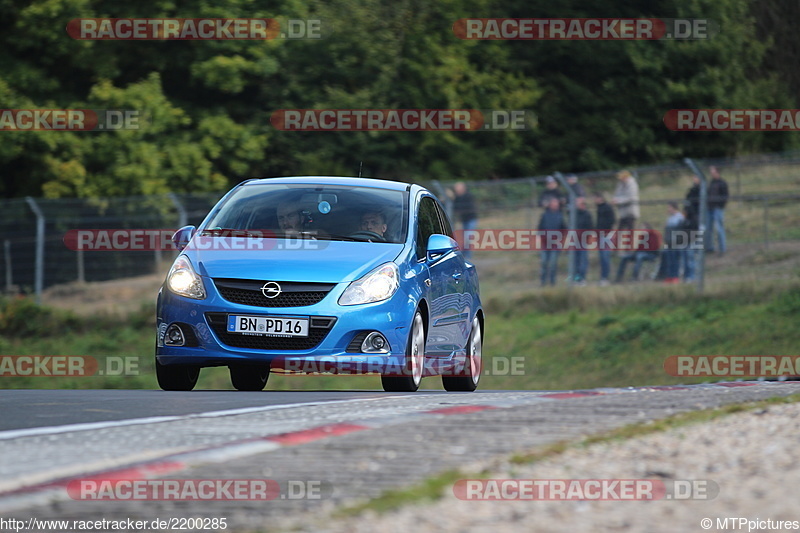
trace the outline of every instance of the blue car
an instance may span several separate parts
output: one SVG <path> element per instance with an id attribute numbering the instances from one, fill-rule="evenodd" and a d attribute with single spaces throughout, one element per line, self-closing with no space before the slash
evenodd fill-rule
<path id="1" fill-rule="evenodd" d="M 171 268 L 158 295 L 157 316 L 156 372 L 162 390 L 192 390 L 202 367 L 228 366 L 233 386 L 239 390 L 263 390 L 271 372 L 323 374 L 380 374 L 385 391 L 417 391 L 423 376 L 440 375 L 447 391 L 475 391 L 480 378 L 484 320 L 476 268 L 462 255 L 445 211 L 435 196 L 421 186 L 383 180 L 341 177 L 289 177 L 249 180 L 233 188 L 217 204 L 198 228 L 189 225 L 177 231 L 172 239 L 181 251 Z"/>

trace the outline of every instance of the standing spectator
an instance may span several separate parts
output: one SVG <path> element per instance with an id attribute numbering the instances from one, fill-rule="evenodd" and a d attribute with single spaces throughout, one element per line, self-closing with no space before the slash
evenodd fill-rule
<path id="1" fill-rule="evenodd" d="M 600 231 L 608 231 L 612 230 L 616 221 L 616 217 L 613 207 L 607 202 L 603 193 L 596 190 L 593 194 L 597 212 L 596 221 L 596 229 Z M 611 266 L 611 249 L 599 249 L 600 271 L 600 286 L 608 286 Z"/>
<path id="2" fill-rule="evenodd" d="M 569 174 L 566 178 L 567 183 L 569 187 L 576 197 L 586 197 L 585 191 L 582 185 L 578 183 L 578 179 L 577 175 L 573 174 Z"/>
<path id="3" fill-rule="evenodd" d="M 561 205 L 557 197 L 551 197 L 548 203 L 545 211 L 542 215 L 537 229 L 540 231 L 561 231 L 565 229 L 565 225 L 561 211 Z M 548 284 L 555 285 L 558 259 L 560 251 L 559 249 L 547 249 L 546 244 L 540 246 L 541 250 L 541 286 L 544 287 Z M 544 238 L 541 242 L 546 243 L 548 239 Z"/>
<path id="4" fill-rule="evenodd" d="M 638 184 L 630 172 L 626 170 L 622 170 L 616 174 L 618 181 L 613 197 L 612 202 L 618 209 L 619 215 L 619 230 L 633 230 L 640 215 Z"/>
<path id="5" fill-rule="evenodd" d="M 684 204 L 685 220 L 684 227 L 688 232 L 699 231 L 700 209 L 700 179 L 696 176 L 692 177 L 693 184 L 687 193 Z M 683 274 L 684 280 L 688 282 L 694 280 L 695 272 L 695 250 L 691 248 L 691 244 L 687 238 L 686 248 L 681 253 L 683 268 Z"/>
<path id="6" fill-rule="evenodd" d="M 543 208 L 547 209 L 551 198 L 556 198 L 559 203 L 559 210 L 566 202 L 566 198 L 564 193 L 559 189 L 557 180 L 552 176 L 547 176 L 545 183 L 545 189 L 538 198 L 538 205 Z"/>
<path id="7" fill-rule="evenodd" d="M 462 228 L 465 232 L 477 229 L 478 219 L 476 204 L 473 195 L 468 191 L 464 182 L 458 182 L 454 185 L 453 192 L 453 209 L 455 218 L 461 222 Z M 464 253 L 465 260 L 471 258 L 472 252 L 465 244 Z M 470 240 L 465 237 L 465 243 Z"/>
<path id="8" fill-rule="evenodd" d="M 680 270 L 680 250 L 674 247 L 673 231 L 680 230 L 684 227 L 685 218 L 679 209 L 677 203 L 673 202 L 669 202 L 667 207 L 668 215 L 664 235 L 664 243 L 665 279 L 665 283 L 678 283 Z"/>
<path id="9" fill-rule="evenodd" d="M 719 254 L 723 256 L 726 251 L 726 237 L 724 225 L 724 212 L 729 196 L 728 184 L 721 176 L 716 166 L 710 166 L 710 172 L 712 179 L 708 187 L 708 196 L 707 201 L 708 211 L 708 222 L 707 227 L 708 231 L 707 248 L 708 252 L 714 252 L 714 233 L 718 233 Z"/>
<path id="10" fill-rule="evenodd" d="M 586 285 L 586 276 L 588 268 L 588 251 L 584 249 L 578 249 L 573 252 L 574 280 L 578 285 Z M 591 214 L 586 207 L 586 202 L 585 198 L 581 196 L 576 198 L 576 227 L 573 229 L 582 230 L 594 230 L 594 225 Z"/>

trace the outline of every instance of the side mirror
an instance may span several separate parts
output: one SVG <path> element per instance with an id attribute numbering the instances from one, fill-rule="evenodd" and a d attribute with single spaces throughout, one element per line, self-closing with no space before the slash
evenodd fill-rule
<path id="1" fill-rule="evenodd" d="M 176 249 L 179 251 L 183 250 L 188 244 L 191 239 L 194 235 L 196 231 L 196 227 L 192 225 L 188 225 L 179 229 L 174 233 L 172 237 L 172 241 Z"/>
<path id="2" fill-rule="evenodd" d="M 444 234 L 431 234 L 428 240 L 427 247 L 427 257 L 430 261 L 448 253 L 459 249 L 459 245 L 455 240 Z"/>

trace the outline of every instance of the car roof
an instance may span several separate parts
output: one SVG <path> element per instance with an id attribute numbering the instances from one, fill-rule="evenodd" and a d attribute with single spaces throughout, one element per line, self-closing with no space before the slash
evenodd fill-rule
<path id="1" fill-rule="evenodd" d="M 303 184 L 345 186 L 354 186 L 376 188 L 390 190 L 406 191 L 410 189 L 411 185 L 407 183 L 380 179 L 334 176 L 296 176 L 292 177 L 281 177 L 254 179 L 241 183 L 245 186 L 260 184 Z"/>

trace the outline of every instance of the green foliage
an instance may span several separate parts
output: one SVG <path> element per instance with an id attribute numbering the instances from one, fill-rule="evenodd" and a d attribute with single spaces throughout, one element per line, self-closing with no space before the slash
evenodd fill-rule
<path id="1" fill-rule="evenodd" d="M 0 336 L 23 338 L 37 337 L 58 335 L 75 329 L 80 323 L 79 319 L 67 313 L 61 313 L 49 308 L 37 305 L 31 298 L 0 298 Z"/>
<path id="2" fill-rule="evenodd" d="M 243 179 L 258 176 L 305 174 L 353 174 L 363 160 L 364 175 L 419 181 L 523 176 L 558 170 L 591 170 L 691 156 L 716 156 L 795 147 L 795 136 L 754 133 L 689 134 L 669 132 L 662 124 L 663 113 L 672 108 L 758 108 L 797 107 L 789 87 L 797 88 L 794 62 L 781 60 L 794 28 L 775 23 L 779 0 L 707 0 L 662 2 L 657 13 L 648 0 L 606 2 L 523 0 L 466 0 L 381 2 L 377 0 L 280 0 L 269 3 L 252 0 L 200 1 L 188 16 L 172 2 L 144 0 L 129 6 L 106 0 L 0 0 L 0 97 L 4 108 L 132 109 L 142 113 L 140 130 L 90 132 L 6 132 L 0 145 L 0 196 L 87 197 L 223 190 Z M 297 108 L 392 108 L 531 109 L 539 118 L 532 131 L 487 133 L 407 132 L 302 133 L 277 131 L 268 121 L 274 110 Z M 711 39 L 687 41 L 468 41 L 455 38 L 451 25 L 461 17 L 533 16 L 542 17 L 671 17 L 708 18 L 718 22 L 721 32 Z M 74 17 L 251 17 L 321 19 L 324 39 L 249 41 L 82 41 L 71 39 L 63 28 Z"/>
<path id="3" fill-rule="evenodd" d="M 800 313 L 800 288 L 794 287 L 784 293 L 780 294 L 772 305 L 771 310 L 780 314 L 795 315 Z"/>

